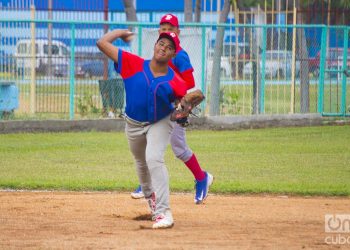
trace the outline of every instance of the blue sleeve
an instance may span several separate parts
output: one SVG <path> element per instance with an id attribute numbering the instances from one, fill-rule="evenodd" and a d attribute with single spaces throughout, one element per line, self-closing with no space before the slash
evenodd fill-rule
<path id="1" fill-rule="evenodd" d="M 187 53 L 187 52 L 182 49 L 177 53 L 175 58 L 172 59 L 174 65 L 178 70 L 181 74 L 182 73 L 189 70 L 193 70 L 193 68 L 191 64 L 190 59 Z"/>
<path id="2" fill-rule="evenodd" d="M 118 63 L 114 62 L 114 68 L 117 73 L 120 73 L 121 72 L 122 64 L 122 55 L 123 51 L 120 49 L 119 48 L 118 57 Z"/>

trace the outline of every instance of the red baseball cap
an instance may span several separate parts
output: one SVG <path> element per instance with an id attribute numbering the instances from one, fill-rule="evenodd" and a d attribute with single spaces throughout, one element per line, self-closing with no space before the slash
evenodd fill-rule
<path id="1" fill-rule="evenodd" d="M 179 28 L 179 24 L 178 19 L 175 15 L 171 14 L 167 14 L 165 15 L 161 18 L 161 19 L 159 24 L 168 23 L 178 28 Z"/>
<path id="2" fill-rule="evenodd" d="M 175 47 L 176 54 L 180 49 L 180 41 L 176 33 L 172 32 L 164 32 L 160 34 L 158 40 L 156 41 L 158 41 L 162 38 L 166 38 L 172 41 Z"/>

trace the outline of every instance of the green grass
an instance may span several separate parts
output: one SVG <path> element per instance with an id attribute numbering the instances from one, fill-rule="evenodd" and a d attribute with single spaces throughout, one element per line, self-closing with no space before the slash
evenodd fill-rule
<path id="1" fill-rule="evenodd" d="M 215 181 L 211 191 L 219 193 L 267 193 L 313 195 L 350 195 L 350 126 L 325 126 L 319 127 L 285 128 L 264 129 L 233 131 L 188 131 L 187 138 L 190 146 L 196 154 L 203 168 L 215 175 Z M 88 190 L 132 190 L 138 185 L 132 157 L 128 149 L 127 141 L 123 132 L 113 133 L 90 132 L 80 133 L 48 133 L 26 134 L 0 134 L 0 188 L 27 189 Z M 175 159 L 169 146 L 166 155 L 166 160 L 170 175 L 172 191 L 193 191 L 193 178 L 191 174 L 181 162 Z"/>

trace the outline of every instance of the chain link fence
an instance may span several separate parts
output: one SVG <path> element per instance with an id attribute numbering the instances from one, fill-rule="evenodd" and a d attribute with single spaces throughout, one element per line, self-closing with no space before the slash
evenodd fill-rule
<path id="1" fill-rule="evenodd" d="M 349 27 L 330 27 L 313 25 L 243 25 L 184 24 L 181 28 L 181 45 L 188 53 L 195 71 L 196 88 L 201 89 L 207 97 L 199 115 L 209 115 L 209 110 L 213 103 L 211 91 L 218 87 L 219 115 L 281 114 L 300 113 L 321 113 L 335 115 L 349 115 L 349 81 L 347 77 L 350 64 L 348 48 Z M 9 20 L 0 20 L 1 47 L 0 64 L 0 116 L 4 119 L 95 119 L 118 116 L 124 109 L 124 89 L 122 81 L 115 72 L 113 63 L 102 55 L 94 44 L 107 30 L 121 28 L 132 28 L 136 34 L 136 38 L 130 45 L 118 40 L 115 45 L 146 58 L 151 59 L 158 32 L 158 23 L 95 22 L 89 21 L 76 22 L 21 19 L 13 21 Z M 214 66 L 219 63 L 214 61 L 217 44 L 222 44 L 219 79 L 214 79 Z M 224 31 L 223 41 L 217 40 L 218 27 L 223 27 Z"/>

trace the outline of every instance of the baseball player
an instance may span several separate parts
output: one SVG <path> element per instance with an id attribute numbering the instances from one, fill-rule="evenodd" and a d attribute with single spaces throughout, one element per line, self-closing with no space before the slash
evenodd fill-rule
<path id="1" fill-rule="evenodd" d="M 207 196 L 209 188 L 213 181 L 213 176 L 209 173 L 202 170 L 198 161 L 195 155 L 188 146 L 186 141 L 185 128 L 181 124 L 175 123 L 171 138 L 171 143 L 172 149 L 176 157 L 182 161 L 192 173 L 195 179 L 195 187 L 196 191 L 194 200 L 196 204 L 201 204 Z M 193 69 L 188 54 L 182 48 L 177 52 L 176 56 L 169 61 L 169 66 L 182 77 L 182 79 L 186 82 L 187 90 L 192 89 L 195 85 L 193 74 Z M 178 18 L 172 14 L 166 14 L 160 19 L 159 33 L 166 32 L 173 32 L 179 35 L 180 33 Z M 132 198 L 142 198 L 144 195 L 140 185 L 135 191 L 131 193 Z"/>
<path id="2" fill-rule="evenodd" d="M 120 38 L 127 42 L 131 40 L 133 33 L 127 30 L 113 30 L 102 37 L 97 43 L 98 48 L 106 55 L 115 62 L 115 69 L 120 74 L 124 81 L 126 97 L 126 104 L 125 113 L 126 125 L 125 130 L 129 145 L 131 151 L 135 160 L 137 174 L 144 194 L 147 200 L 152 213 L 152 219 L 154 220 L 153 229 L 172 227 L 174 223 L 171 211 L 169 205 L 169 181 L 168 172 L 164 162 L 164 156 L 166 149 L 174 123 L 170 119 L 170 115 L 174 109 L 173 103 L 175 99 L 181 98 L 186 94 L 187 88 L 185 83 L 168 65 L 168 61 L 175 56 L 177 51 L 180 49 L 178 35 L 173 32 L 161 32 L 154 46 L 154 53 L 151 60 L 145 60 L 138 56 L 122 50 L 112 44 L 114 40 Z"/>

